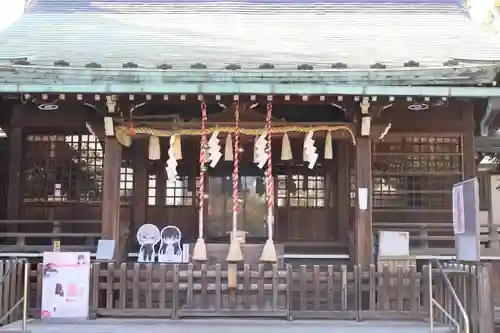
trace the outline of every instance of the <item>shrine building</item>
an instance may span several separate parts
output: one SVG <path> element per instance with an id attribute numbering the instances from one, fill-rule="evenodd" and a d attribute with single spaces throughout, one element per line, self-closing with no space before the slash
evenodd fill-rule
<path id="1" fill-rule="evenodd" d="M 495 87 L 500 67 L 500 39 L 469 18 L 462 2 L 453 0 L 333 0 L 316 3 L 306 1 L 192 2 L 133 0 L 29 0 L 21 17 L 0 32 L 0 218 L 0 251 L 8 253 L 40 253 L 51 249 L 54 240 L 61 241 L 61 249 L 95 251 L 98 239 L 115 239 L 115 260 L 124 260 L 140 250 L 135 233 L 144 224 L 179 227 L 184 244 L 205 243 L 209 256 L 224 261 L 232 238 L 236 247 L 245 247 L 242 260 L 259 260 L 264 243 L 273 245 L 277 257 L 345 258 L 361 264 L 372 263 L 378 231 L 409 231 L 410 255 L 453 255 L 452 185 L 475 176 L 482 156 L 495 152 L 497 139 L 493 134 L 499 109 L 500 88 Z M 484 255 L 500 256 L 496 219 L 484 218 L 482 248 Z M 223 253 L 210 254 L 213 245 L 224 244 Z M 476 151 L 475 142 L 481 143 L 482 151 Z"/>

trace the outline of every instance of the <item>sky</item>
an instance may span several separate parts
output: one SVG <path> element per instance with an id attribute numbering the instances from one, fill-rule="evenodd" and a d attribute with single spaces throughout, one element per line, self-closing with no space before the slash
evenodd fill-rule
<path id="1" fill-rule="evenodd" d="M 4 0 L 0 2 L 0 31 L 4 30 L 12 24 L 18 19 L 22 16 L 23 11 L 25 2 L 25 0 Z"/>

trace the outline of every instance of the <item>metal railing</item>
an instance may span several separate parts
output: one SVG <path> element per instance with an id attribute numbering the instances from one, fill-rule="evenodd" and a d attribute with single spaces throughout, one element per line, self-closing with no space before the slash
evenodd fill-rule
<path id="1" fill-rule="evenodd" d="M 23 276 L 24 274 L 23 285 L 23 294 L 21 298 L 13 305 L 9 308 L 7 312 L 0 318 L 0 326 L 4 324 L 7 319 L 22 305 L 22 311 L 21 328 L 23 333 L 27 332 L 27 325 L 28 303 L 28 293 L 29 279 L 30 263 L 21 261 L 10 266 L 0 280 L 0 290 L 3 285 L 12 272 L 16 272 L 17 264 L 23 264 L 24 268 Z"/>
<path id="2" fill-rule="evenodd" d="M 434 307 L 440 310 L 446 317 L 456 328 L 458 333 L 470 333 L 470 320 L 467 312 L 449 278 L 446 271 L 438 260 L 434 260 L 429 262 L 428 278 L 429 282 L 429 319 L 430 333 L 434 332 Z M 443 280 L 448 292 L 452 295 L 452 302 L 449 300 L 444 303 L 456 303 L 453 306 L 457 307 L 461 320 L 452 316 L 452 309 L 446 309 L 446 305 L 442 305 L 434 298 L 433 285 L 433 275 L 432 262 L 435 262 L 439 273 Z"/>

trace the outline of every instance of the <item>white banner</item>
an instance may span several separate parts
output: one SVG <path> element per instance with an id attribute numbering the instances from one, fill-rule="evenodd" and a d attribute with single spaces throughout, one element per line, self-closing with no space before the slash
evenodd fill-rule
<path id="1" fill-rule="evenodd" d="M 43 282 L 42 297 L 41 318 L 88 318 L 89 312 L 90 278 L 90 253 L 86 252 L 43 252 Z"/>
<path id="2" fill-rule="evenodd" d="M 455 235 L 465 233 L 465 220 L 464 211 L 463 185 L 457 185 L 453 187 L 452 195 L 453 197 L 453 221 L 454 231 Z"/>

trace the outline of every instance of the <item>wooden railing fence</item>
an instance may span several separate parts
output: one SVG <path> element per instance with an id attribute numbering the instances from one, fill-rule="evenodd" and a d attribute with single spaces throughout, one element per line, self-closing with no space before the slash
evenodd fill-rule
<path id="1" fill-rule="evenodd" d="M 284 270 L 275 265 L 242 265 L 236 272 L 236 283 L 234 289 L 230 285 L 230 271 L 221 265 L 208 266 L 124 263 L 119 265 L 94 263 L 92 267 L 90 305 L 92 314 L 99 316 L 148 316 L 173 318 L 214 316 L 306 318 L 368 319 L 385 318 L 406 318 L 423 319 L 425 315 L 425 273 L 419 272 L 416 266 L 399 267 L 393 272 L 388 267 L 378 270 L 374 265 L 362 272 L 358 266 L 335 265 L 287 266 Z M 43 268 L 39 263 L 31 273 L 31 312 L 36 315 L 40 311 Z"/>
<path id="2" fill-rule="evenodd" d="M 213 266 L 188 264 L 180 265 L 124 263 L 120 264 L 106 263 L 93 263 L 90 276 L 91 290 L 89 305 L 92 316 L 133 317 L 160 317 L 176 319 L 190 317 L 280 317 L 285 319 L 318 318 L 367 320 L 372 319 L 407 319 L 428 320 L 429 311 L 429 266 L 424 266 L 419 269 L 415 266 L 379 267 L 373 265 L 364 270 L 356 265 L 287 265 L 284 270 L 275 265 L 261 264 L 255 265 L 243 264 L 234 271 L 218 264 Z M 489 278 L 488 270 L 481 266 L 468 266 L 467 271 L 452 276 L 453 282 L 472 319 L 471 328 L 479 328 L 484 322 L 485 309 L 483 299 L 492 295 L 494 281 L 486 288 L 485 283 Z M 0 313 L 4 312 L 22 294 L 22 281 L 23 265 L 18 264 L 0 292 Z M 43 264 L 31 264 L 29 291 L 29 310 L 31 316 L 38 317 L 40 313 L 43 273 Z M 449 296 L 437 273 L 432 270 L 434 297 L 446 307 Z M 11 265 L 16 265 L 16 261 L 4 261 L 1 266 L 4 270 Z M 20 313 L 14 312 L 11 320 L 19 319 Z M 436 321 L 446 323 L 442 316 L 437 316 Z"/>
<path id="3" fill-rule="evenodd" d="M 25 262 L 21 260 L 2 260 L 0 263 L 0 326 L 22 319 L 22 309 L 19 307 L 17 308 L 9 314 L 9 312 L 23 296 L 23 289 L 24 283 L 23 274 L 25 265 L 24 264 Z"/>
<path id="4" fill-rule="evenodd" d="M 58 240 L 61 244 L 61 250 L 68 251 L 88 251 L 95 252 L 96 248 L 97 240 L 101 238 L 101 220 L 0 220 L 0 251 L 7 252 L 38 252 L 51 251 L 53 241 Z"/>

